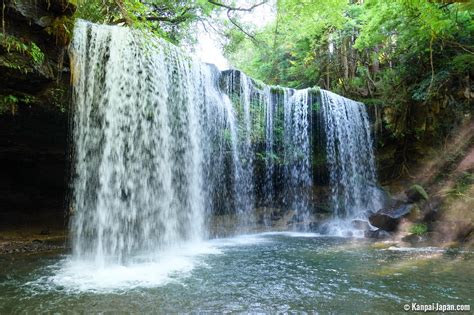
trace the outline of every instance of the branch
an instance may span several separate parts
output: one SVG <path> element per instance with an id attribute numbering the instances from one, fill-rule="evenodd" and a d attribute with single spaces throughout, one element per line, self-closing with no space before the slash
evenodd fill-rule
<path id="1" fill-rule="evenodd" d="M 239 7 L 233 7 L 217 1 L 213 0 L 208 0 L 208 2 L 214 5 L 225 8 L 229 11 L 242 11 L 249 12 L 258 7 L 268 2 L 268 0 L 265 0 L 251 6 L 247 8 Z"/>
<path id="2" fill-rule="evenodd" d="M 255 37 L 254 35 L 250 34 L 243 29 L 242 26 L 240 26 L 235 20 L 234 21 L 230 15 L 232 11 L 233 10 L 229 9 L 227 11 L 227 16 L 230 22 L 236 27 L 243 33 L 247 36 L 256 44 L 260 43 L 259 42 Z"/>
<path id="3" fill-rule="evenodd" d="M 186 10 L 182 12 L 179 16 L 174 17 L 158 16 L 153 16 L 145 17 L 144 19 L 148 21 L 153 21 L 168 22 L 174 24 L 178 24 L 182 23 L 191 18 L 188 14 L 187 16 L 186 14 L 190 9 L 191 8 L 187 8 Z"/>
<path id="4" fill-rule="evenodd" d="M 133 23 L 133 22 L 124 6 L 123 0 L 115 0 L 115 2 L 118 7 L 123 18 L 122 17 L 121 22 L 125 22 L 128 25 L 132 25 Z"/>
<path id="5" fill-rule="evenodd" d="M 162 22 L 166 22 L 177 25 L 178 24 L 182 23 L 191 18 L 187 13 L 193 9 L 195 9 L 191 7 L 187 7 L 182 11 L 180 15 L 174 17 L 166 16 L 152 16 L 142 17 L 138 16 L 137 18 L 138 20 L 155 21 Z M 123 18 L 122 19 L 116 20 L 115 23 L 118 23 L 127 22 L 127 19 Z"/>

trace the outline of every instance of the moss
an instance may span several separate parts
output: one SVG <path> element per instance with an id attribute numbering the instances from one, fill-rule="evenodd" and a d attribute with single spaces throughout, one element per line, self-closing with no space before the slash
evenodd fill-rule
<path id="1" fill-rule="evenodd" d="M 273 94 L 283 95 L 284 94 L 284 90 L 286 90 L 282 87 L 278 86 L 270 86 L 270 92 Z"/>
<path id="2" fill-rule="evenodd" d="M 316 95 L 320 94 L 320 87 L 315 86 L 310 88 L 309 89 L 309 93 L 312 94 Z"/>
<path id="3" fill-rule="evenodd" d="M 319 111 L 321 107 L 321 104 L 318 102 L 314 102 L 312 105 L 312 110 L 315 111 Z"/>

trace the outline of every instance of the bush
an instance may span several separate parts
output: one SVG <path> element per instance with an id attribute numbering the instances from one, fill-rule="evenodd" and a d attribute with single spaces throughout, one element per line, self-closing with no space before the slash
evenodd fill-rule
<path id="1" fill-rule="evenodd" d="M 416 235 L 421 235 L 425 234 L 428 230 L 428 228 L 426 224 L 424 223 L 420 223 L 416 224 L 415 223 L 412 227 L 411 225 L 409 232 Z"/>

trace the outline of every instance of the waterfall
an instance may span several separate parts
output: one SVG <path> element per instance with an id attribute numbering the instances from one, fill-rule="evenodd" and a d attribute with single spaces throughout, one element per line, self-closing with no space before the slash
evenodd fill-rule
<path id="1" fill-rule="evenodd" d="M 285 134 L 284 145 L 285 171 L 286 196 L 290 205 L 290 208 L 296 212 L 297 220 L 301 222 L 307 221 L 309 217 L 310 189 L 312 185 L 311 172 L 311 155 L 310 140 L 311 134 L 309 114 L 309 105 L 312 103 L 309 96 L 309 89 L 303 90 L 285 90 L 284 95 L 284 130 Z"/>
<path id="2" fill-rule="evenodd" d="M 264 188 L 265 202 L 270 205 L 274 197 L 274 189 L 273 180 L 274 176 L 275 160 L 276 156 L 274 150 L 274 123 L 275 107 L 278 106 L 278 98 L 275 105 L 272 101 L 272 96 L 270 87 L 266 86 L 264 90 L 264 94 L 262 96 L 263 102 L 265 106 L 265 177 Z"/>
<path id="3" fill-rule="evenodd" d="M 362 215 L 368 210 L 376 210 L 379 203 L 379 194 L 376 188 L 377 182 L 373 148 L 368 117 L 364 104 L 359 103 L 328 91 L 321 90 L 321 94 L 326 140 L 327 161 L 330 178 L 331 202 L 335 216 L 339 218 L 349 218 Z"/>
<path id="4" fill-rule="evenodd" d="M 218 86 L 219 71 L 186 56 L 177 48 L 165 42 L 126 28 L 111 26 L 101 26 L 80 21 L 76 24 L 74 40 L 71 47 L 75 106 L 73 122 L 74 128 L 75 173 L 73 179 L 72 207 L 75 211 L 72 220 L 73 252 L 75 257 L 95 260 L 101 264 L 108 261 L 123 262 L 128 257 L 172 246 L 188 240 L 198 240 L 206 236 L 205 221 L 214 206 L 213 195 L 215 188 L 225 184 L 221 174 L 226 174 L 224 154 L 231 146 L 223 138 L 222 130 L 233 130 L 232 143 L 236 142 L 235 117 L 231 102 L 225 100 Z"/>
<path id="5" fill-rule="evenodd" d="M 375 199 L 369 191 L 376 188 L 375 167 L 368 118 L 363 105 L 327 91 L 316 89 L 299 90 L 265 85 L 250 78 L 240 71 L 232 70 L 221 73 L 214 66 L 204 64 L 182 53 L 179 48 L 143 32 L 122 27 L 97 25 L 79 20 L 76 25 L 71 50 L 74 108 L 73 122 L 74 160 L 71 231 L 74 257 L 104 264 L 109 262 L 124 263 L 129 259 L 173 247 L 188 241 L 197 241 L 209 236 L 211 221 L 216 215 L 235 215 L 232 228 L 238 232 L 252 231 L 258 219 L 257 207 L 275 207 L 294 212 L 293 223 L 306 230 L 313 217 L 314 196 L 313 154 L 321 148 L 314 147 L 315 131 L 324 130 L 331 191 L 331 203 L 336 217 L 352 217 L 372 207 Z M 322 117 L 322 124 L 314 127 L 315 117 Z M 320 93 L 322 106 L 317 105 Z M 267 215 L 265 225 L 271 221 Z"/>
<path id="6" fill-rule="evenodd" d="M 268 86 L 262 83 L 257 83 L 239 71 L 232 71 L 227 77 L 226 85 L 226 93 L 234 96 L 234 103 L 237 103 L 240 114 L 241 144 L 239 150 L 243 162 L 241 166 L 243 170 L 239 179 L 241 189 L 236 190 L 239 199 L 243 201 L 248 205 L 255 203 L 254 187 L 256 183 L 253 158 L 256 154 L 255 150 L 256 144 L 260 138 L 264 162 L 264 168 L 261 199 L 266 206 L 273 206 L 273 200 L 276 194 L 274 183 L 279 176 L 283 181 L 283 202 L 288 209 L 294 211 L 297 221 L 301 223 L 310 219 L 309 211 L 311 199 L 311 188 L 312 184 L 311 167 L 311 105 L 313 100 L 310 94 L 310 89 L 298 90 L 288 88 Z M 283 130 L 281 147 L 279 151 L 275 140 L 276 126 L 279 119 L 283 123 L 279 126 Z M 284 165 L 282 174 L 277 174 L 275 162 L 279 160 Z M 251 209 L 244 210 L 245 217 L 251 216 Z M 278 112 L 279 107 L 283 109 L 281 118 Z M 268 223 L 268 217 L 263 220 Z"/>
<path id="7" fill-rule="evenodd" d="M 235 181 L 236 185 L 237 211 L 241 224 L 248 225 L 252 223 L 252 213 L 254 206 L 254 187 L 253 164 L 254 150 L 252 140 L 252 115 L 251 111 L 252 95 L 253 86 L 250 80 L 244 73 L 240 72 L 239 80 L 240 94 L 240 98 L 238 102 L 237 110 L 239 114 L 238 121 L 242 122 L 239 124 L 240 134 L 240 140 L 238 138 L 240 159 L 240 171 L 236 177 Z"/>

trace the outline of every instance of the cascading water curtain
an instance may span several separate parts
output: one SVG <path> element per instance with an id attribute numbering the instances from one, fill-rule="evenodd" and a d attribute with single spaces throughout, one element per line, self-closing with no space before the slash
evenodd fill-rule
<path id="1" fill-rule="evenodd" d="M 289 210 L 294 210 L 298 220 L 305 223 L 309 220 L 313 182 L 311 173 L 312 141 L 312 97 L 309 89 L 297 90 L 257 84 L 240 71 L 233 71 L 227 78 L 224 94 L 221 89 L 221 73 L 214 67 L 203 64 L 181 53 L 179 49 L 163 41 L 135 30 L 113 26 L 104 26 L 78 21 L 71 47 L 74 93 L 74 168 L 72 206 L 74 213 L 71 222 L 74 258 L 106 262 L 121 263 L 183 242 L 206 237 L 206 221 L 212 213 L 238 213 L 237 231 L 243 231 L 255 224 L 256 182 L 262 183 L 265 201 L 278 195 L 273 183 L 278 183 L 283 203 Z M 376 199 L 367 194 L 367 187 L 376 187 L 375 169 L 367 113 L 362 105 L 327 91 L 321 91 L 333 205 L 337 216 L 355 215 Z M 258 150 L 264 151 L 263 171 L 255 169 Z M 276 96 L 271 93 L 272 88 L 278 89 Z"/>
<path id="2" fill-rule="evenodd" d="M 278 107 L 278 102 L 273 102 L 272 98 L 271 87 L 266 86 L 263 93 L 262 98 L 265 110 L 265 178 L 263 190 L 264 198 L 266 204 L 272 204 L 274 196 L 274 188 L 273 181 L 275 173 L 275 165 L 276 155 L 274 149 L 275 144 L 274 141 L 274 118 L 277 105 Z"/>
<path id="3" fill-rule="evenodd" d="M 377 188 L 377 181 L 373 146 L 367 112 L 364 104 L 345 98 L 329 91 L 321 90 L 322 105 L 326 138 L 327 161 L 330 177 L 331 201 L 335 216 L 339 218 L 349 218 L 357 216 L 363 216 L 367 210 L 377 210 L 380 198 Z"/>
<path id="4" fill-rule="evenodd" d="M 272 87 L 262 84 L 256 84 L 241 71 L 232 70 L 227 74 L 225 86 L 228 95 L 233 95 L 233 101 L 236 105 L 239 117 L 238 135 L 239 143 L 234 160 L 236 179 L 235 183 L 238 208 L 247 220 L 252 217 L 253 208 L 248 205 L 255 205 L 255 188 L 256 176 L 254 167 L 255 163 L 254 158 L 257 154 L 254 141 L 260 141 L 263 147 L 264 167 L 261 200 L 265 205 L 274 205 L 273 199 L 276 194 L 274 185 L 275 177 L 280 176 L 284 180 L 283 189 L 280 193 L 284 196 L 283 202 L 290 210 L 294 210 L 299 220 L 305 221 L 309 218 L 312 182 L 311 171 L 311 105 L 313 101 L 310 95 L 310 89 L 299 90 L 277 87 L 273 87 L 276 91 L 274 97 L 271 91 Z M 281 126 L 282 147 L 281 152 L 277 152 L 275 140 L 275 126 L 278 119 L 283 119 Z M 283 163 L 283 174 L 277 174 L 275 162 L 278 158 L 280 153 L 280 163 Z M 283 110 L 283 117 L 277 117 L 277 111 L 280 106 Z"/>
<path id="5" fill-rule="evenodd" d="M 309 219 L 309 210 L 311 198 L 312 177 L 311 174 L 311 132 L 310 105 L 312 102 L 309 92 L 309 88 L 304 90 L 286 90 L 284 94 L 284 144 L 285 170 L 286 194 L 290 208 L 296 212 L 298 221 L 305 222 Z"/>
<path id="6" fill-rule="evenodd" d="M 71 51 L 73 68 L 75 110 L 74 114 L 75 168 L 72 203 L 74 214 L 71 225 L 74 257 L 81 259 L 92 259 L 98 262 L 123 262 L 137 254 L 151 253 L 184 241 L 200 239 L 205 236 L 205 217 L 213 208 L 211 193 L 222 184 L 219 174 L 226 174 L 222 155 L 228 150 L 228 144 L 222 140 L 222 131 L 236 124 L 230 102 L 225 101 L 219 89 L 217 71 L 184 55 L 174 46 L 126 28 L 111 26 L 101 26 L 79 21 L 76 25 Z"/>

